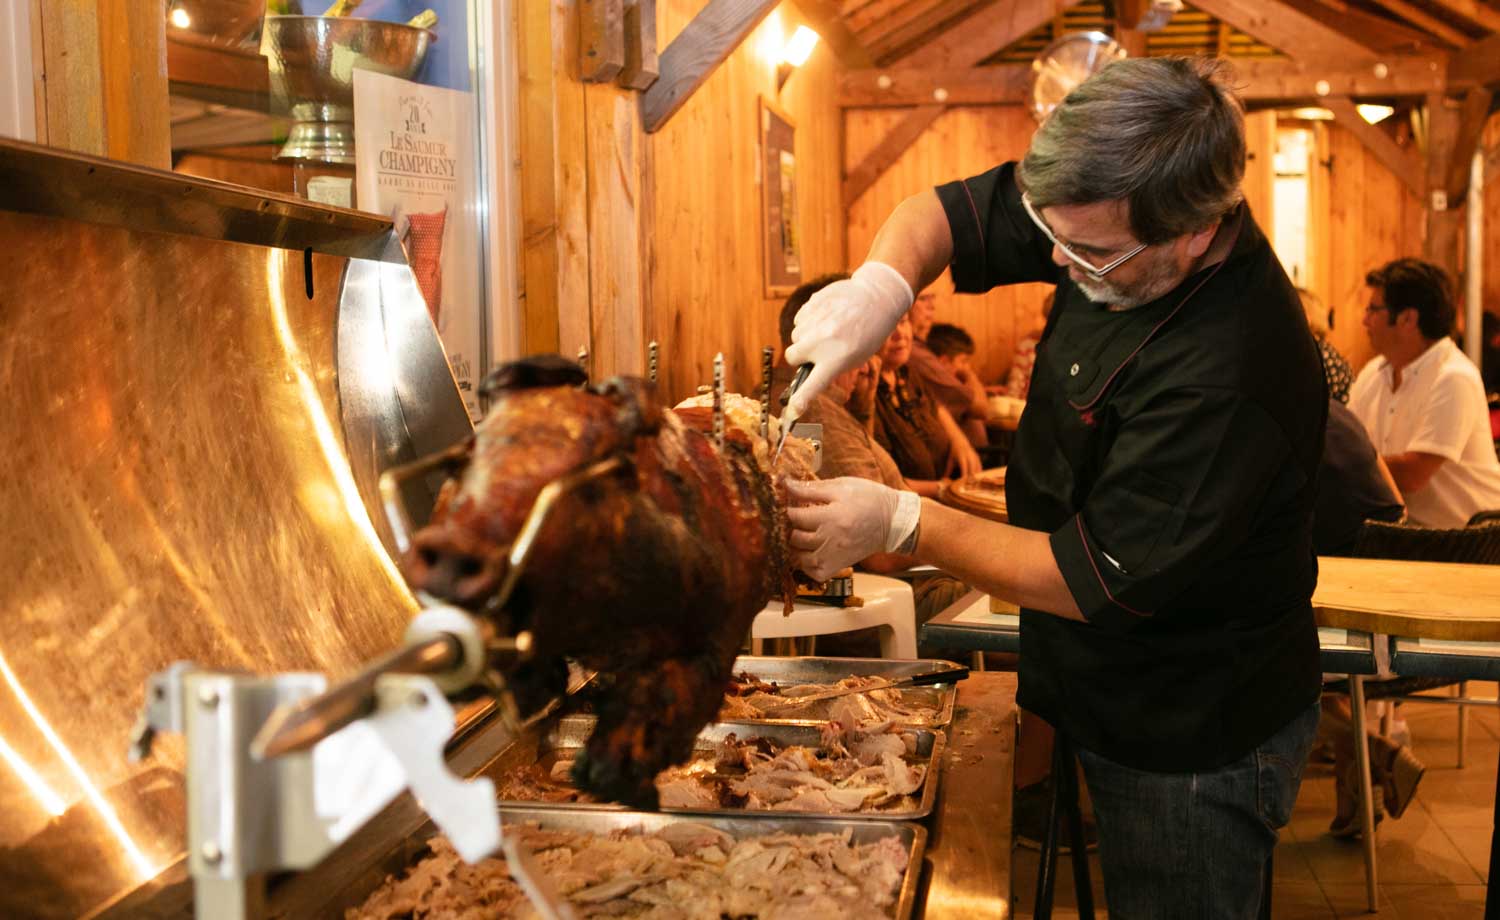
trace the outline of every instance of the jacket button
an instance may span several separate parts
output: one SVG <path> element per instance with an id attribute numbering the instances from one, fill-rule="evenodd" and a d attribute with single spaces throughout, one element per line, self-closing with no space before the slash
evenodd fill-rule
<path id="1" fill-rule="evenodd" d="M 1077 376 L 1080 369 L 1079 364 L 1075 363 L 1071 365 L 1070 372 L 1070 376 Z"/>

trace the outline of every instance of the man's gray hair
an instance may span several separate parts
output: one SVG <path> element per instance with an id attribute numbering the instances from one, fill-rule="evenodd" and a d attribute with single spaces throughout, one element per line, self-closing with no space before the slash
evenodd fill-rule
<path id="1" fill-rule="evenodd" d="M 1019 170 L 1019 182 L 1036 208 L 1127 199 L 1132 234 L 1143 243 L 1155 244 L 1208 227 L 1239 203 L 1246 158 L 1243 111 L 1237 98 L 1224 82 L 1225 67 L 1216 60 L 1164 57 L 1129 59 L 1111 64 L 1072 91 L 1037 130 Z"/>

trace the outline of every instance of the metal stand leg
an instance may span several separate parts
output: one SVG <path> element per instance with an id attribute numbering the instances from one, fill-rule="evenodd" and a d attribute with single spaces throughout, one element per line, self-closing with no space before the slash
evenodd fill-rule
<path id="1" fill-rule="evenodd" d="M 1485 920 L 1500 920 L 1500 880 L 1500 852 L 1500 770 L 1497 770 L 1497 779 L 1492 822 L 1492 833 L 1485 912 Z"/>
<path id="2" fill-rule="evenodd" d="M 971 653 L 971 670 L 978 671 L 985 671 L 985 660 L 983 651 L 975 651 Z"/>
<path id="3" fill-rule="evenodd" d="M 1064 768 L 1058 782 L 1072 843 L 1071 850 L 1076 903 L 1079 920 L 1093 920 L 1094 914 L 1088 856 L 1082 821 L 1077 767 L 1071 748 L 1065 737 L 1059 735 L 1064 753 Z"/>
<path id="4" fill-rule="evenodd" d="M 1368 907 L 1371 912 L 1378 911 L 1376 847 L 1373 795 L 1368 742 L 1365 723 L 1364 676 L 1350 675 L 1351 718 L 1357 771 L 1359 778 Z"/>
<path id="5" fill-rule="evenodd" d="M 1055 733 L 1053 745 L 1052 778 L 1053 790 L 1044 831 L 1039 861 L 1033 917 L 1037 920 L 1050 920 L 1055 882 L 1059 831 L 1059 814 L 1063 783 L 1061 777 L 1071 767 L 1070 758 L 1064 758 L 1066 746 L 1060 733 Z"/>
<path id="6" fill-rule="evenodd" d="M 1466 759 L 1467 725 L 1467 706 L 1461 703 L 1457 705 L 1458 713 L 1457 742 L 1457 765 L 1460 769 L 1464 768 Z M 1455 686 L 1453 695 L 1460 698 L 1467 697 L 1467 681 L 1462 681 Z"/>
<path id="7" fill-rule="evenodd" d="M 1077 909 L 1080 920 L 1093 920 L 1094 915 L 1089 865 L 1080 809 L 1076 762 L 1069 741 L 1060 733 L 1054 733 L 1052 777 L 1053 789 L 1039 862 L 1034 918 L 1041 920 L 1051 917 L 1056 877 L 1056 870 L 1062 820 L 1067 819 L 1071 842 L 1071 851 Z"/>

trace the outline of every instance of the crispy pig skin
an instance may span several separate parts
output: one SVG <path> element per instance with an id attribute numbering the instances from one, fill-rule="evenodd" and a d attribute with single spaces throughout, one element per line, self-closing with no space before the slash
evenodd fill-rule
<path id="1" fill-rule="evenodd" d="M 749 435 L 731 428 L 721 450 L 707 433 L 659 404 L 649 383 L 619 378 L 593 388 L 536 384 L 537 374 L 501 369 L 511 384 L 492 388 L 497 398 L 477 430 L 468 464 L 444 489 L 429 525 L 417 533 L 404 567 L 413 588 L 491 616 L 502 634 L 530 630 L 535 650 L 528 668 L 508 676 L 524 709 L 552 695 L 561 671 L 547 664 L 571 657 L 599 671 L 598 726 L 575 764 L 574 781 L 593 795 L 641 807 L 656 807 L 655 773 L 692 755 L 694 737 L 719 708 L 736 652 L 755 615 L 790 584 L 787 526 L 778 488 L 757 462 Z M 507 574 L 507 555 L 541 488 L 560 477 L 616 455 L 627 461 L 622 468 L 577 488 L 561 500 L 538 535 L 530 560 L 504 610 L 486 609 Z"/>

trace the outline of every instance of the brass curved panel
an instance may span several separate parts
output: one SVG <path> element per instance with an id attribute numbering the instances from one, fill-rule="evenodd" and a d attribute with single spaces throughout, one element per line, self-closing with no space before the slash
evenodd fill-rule
<path id="1" fill-rule="evenodd" d="M 434 438 L 468 433 L 454 383 L 425 376 L 436 333 L 410 331 L 410 305 L 395 298 L 344 305 L 378 313 L 385 334 L 415 334 L 415 339 L 379 341 L 393 376 L 371 384 L 366 367 L 339 361 L 341 334 L 352 347 L 360 322 L 340 329 L 340 281 L 349 262 L 340 256 L 312 254 L 313 294 L 308 297 L 303 253 L 6 210 L 8 193 L 0 192 L 0 444 L 0 617 L 0 916 L 78 916 L 146 881 L 180 855 L 183 836 L 181 752 L 176 739 L 161 740 L 151 761 L 131 766 L 124 757 L 147 676 L 176 660 L 256 671 L 307 669 L 341 673 L 395 644 L 416 605 L 381 541 L 372 475 L 414 450 L 412 431 Z M 415 394 L 399 405 L 403 384 Z"/>

